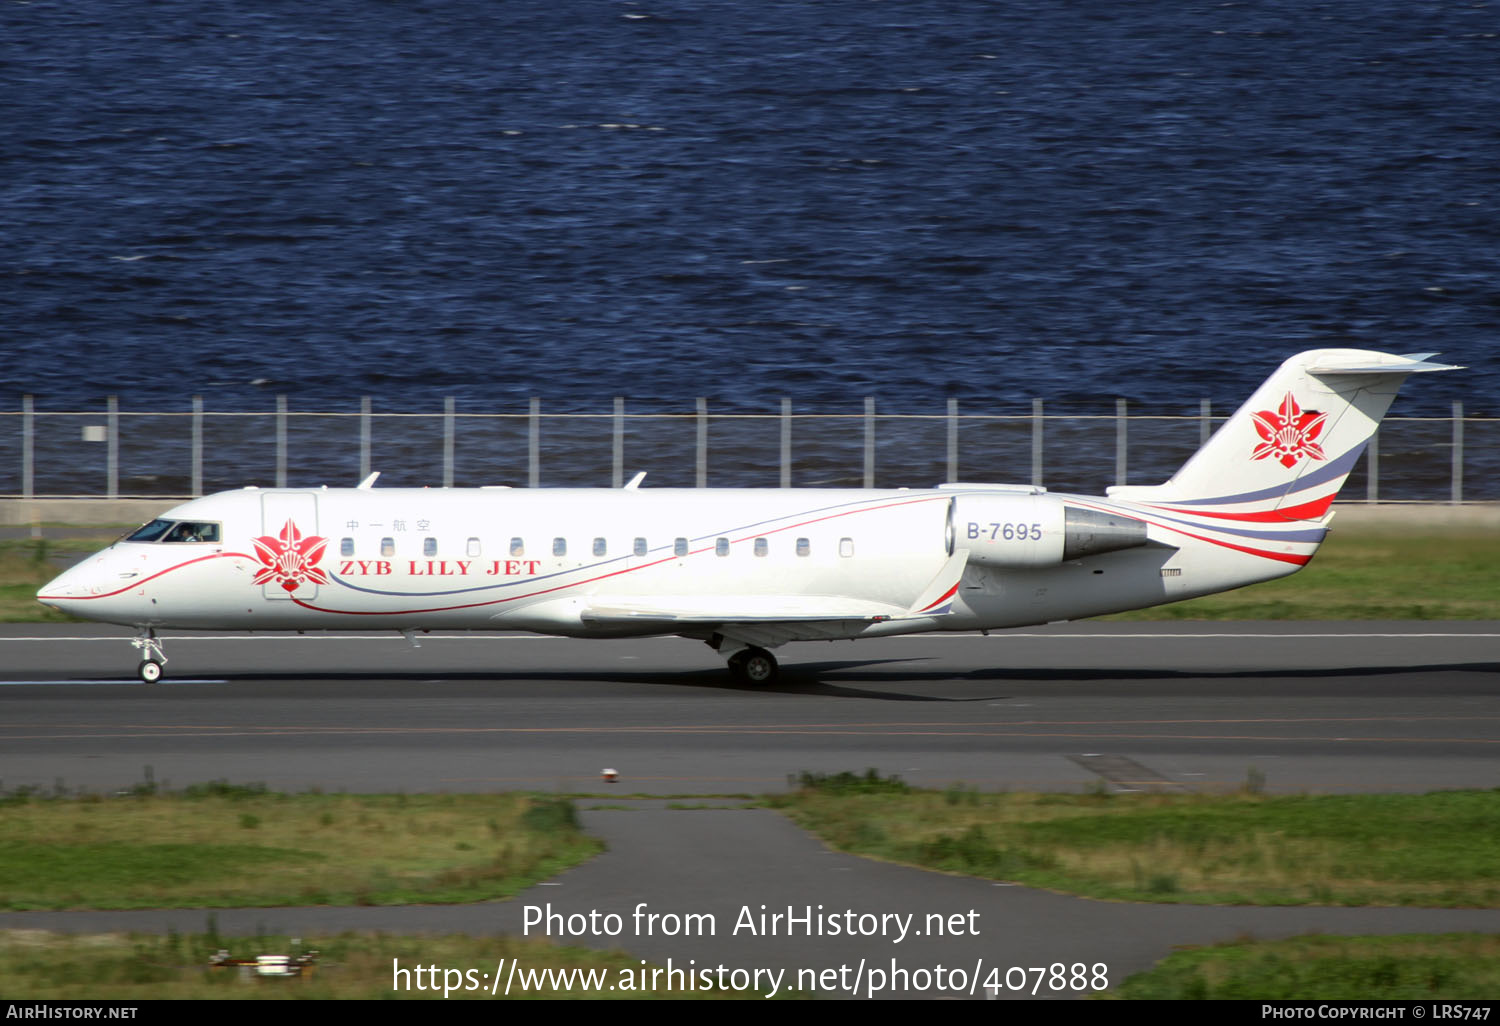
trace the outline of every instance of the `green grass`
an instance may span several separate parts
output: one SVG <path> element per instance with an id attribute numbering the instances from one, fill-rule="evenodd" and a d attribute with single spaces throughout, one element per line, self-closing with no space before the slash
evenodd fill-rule
<path id="1" fill-rule="evenodd" d="M 1500 935 L 1447 934 L 1376 937 L 1309 936 L 1274 942 L 1244 941 L 1176 952 L 1148 971 L 1133 975 L 1102 997 L 1124 999 L 1352 1000 L 1492 1000 L 1500 991 Z"/>
<path id="2" fill-rule="evenodd" d="M 876 858 L 1111 900 L 1260 905 L 1396 905 L 1458 907 L 1500 907 L 1500 790 L 1437 792 L 1425 795 L 1296 796 L 1167 794 L 984 794 L 957 786 L 944 792 L 911 790 L 898 781 L 846 775 L 834 778 L 805 777 L 798 792 L 767 800 L 836 848 Z"/>
<path id="3" fill-rule="evenodd" d="M 65 936 L 39 931 L 0 931 L 0 976 L 9 1000 L 307 999 L 407 999 L 442 1002 L 464 998 L 495 1000 L 488 992 L 498 968 L 507 976 L 513 959 L 518 971 L 602 972 L 604 987 L 615 986 L 615 990 L 547 986 L 522 993 L 513 985 L 510 997 L 547 998 L 596 998 L 761 997 L 757 994 L 668 990 L 659 975 L 655 988 L 641 989 L 641 971 L 652 972 L 634 956 L 557 946 L 537 939 L 342 934 L 294 939 L 283 936 L 221 938 L 211 926 L 207 933 L 191 935 L 116 934 Z M 234 959 L 319 952 L 311 973 L 299 978 L 267 979 L 244 976 L 238 968 L 210 967 L 210 958 L 222 948 Z M 414 976 L 397 977 L 395 968 L 438 967 L 437 975 Z M 618 990 L 627 981 L 638 986 Z"/>
<path id="4" fill-rule="evenodd" d="M 1335 529 L 1307 567 L 1288 577 L 1221 594 L 1099 618 L 1107 620 L 1440 620 L 1491 619 L 1500 616 L 1500 532 L 1475 530 L 1414 533 L 1369 530 L 1341 532 Z"/>
<path id="5" fill-rule="evenodd" d="M 64 567 L 107 546 L 119 536 L 119 532 L 108 532 L 85 538 L 18 540 L 0 540 L 0 622 L 77 622 L 72 618 L 43 605 L 36 600 L 37 590 L 58 575 Z"/>
<path id="6" fill-rule="evenodd" d="M 471 902 L 505 897 L 601 851 L 603 844 L 580 833 L 571 801 L 525 795 L 338 795 L 269 793 L 257 788 L 211 785 L 163 795 L 144 789 L 124 797 L 42 798 L 21 793 L 0 801 L 0 909 L 276 906 Z"/>

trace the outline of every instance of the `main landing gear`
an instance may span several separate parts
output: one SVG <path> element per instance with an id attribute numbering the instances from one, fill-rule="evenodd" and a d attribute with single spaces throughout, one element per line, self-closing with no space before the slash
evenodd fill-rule
<path id="1" fill-rule="evenodd" d="M 731 675 L 736 682 L 759 686 L 767 686 L 774 683 L 779 675 L 779 664 L 773 655 L 767 650 L 753 646 L 736 651 L 728 660 L 728 665 Z"/>
<path id="2" fill-rule="evenodd" d="M 131 641 L 131 646 L 140 651 L 143 657 L 137 668 L 137 674 L 144 683 L 150 684 L 159 681 L 162 675 L 164 665 L 168 660 L 153 628 L 140 628 L 136 639 Z"/>

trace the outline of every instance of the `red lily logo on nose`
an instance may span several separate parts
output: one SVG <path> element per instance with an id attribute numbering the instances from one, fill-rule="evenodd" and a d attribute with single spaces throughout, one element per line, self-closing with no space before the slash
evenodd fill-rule
<path id="1" fill-rule="evenodd" d="M 255 553 L 262 566 L 255 575 L 253 584 L 260 585 L 275 581 L 287 592 L 295 591 L 305 583 L 330 584 L 327 574 L 316 565 L 322 558 L 327 546 L 327 539 L 311 535 L 304 537 L 290 518 L 277 537 L 264 536 L 253 539 Z"/>
<path id="2" fill-rule="evenodd" d="M 1327 413 L 1313 410 L 1302 411 L 1289 391 L 1277 411 L 1263 411 L 1251 414 L 1255 428 L 1263 441 L 1252 452 L 1252 460 L 1261 460 L 1272 456 L 1289 469 L 1302 459 L 1325 460 L 1326 456 L 1318 439 L 1326 428 Z"/>

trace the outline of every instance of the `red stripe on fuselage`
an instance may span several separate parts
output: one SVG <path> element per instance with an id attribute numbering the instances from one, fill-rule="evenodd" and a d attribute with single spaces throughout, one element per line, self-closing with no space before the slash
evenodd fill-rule
<path id="1" fill-rule="evenodd" d="M 1152 518 L 1146 522 L 1163 529 L 1212 544 L 1268 559 L 1300 565 L 1305 565 L 1313 556 L 1285 553 L 1280 553 L 1244 546 L 1221 540 L 1198 535 L 1179 527 Z M 1132 510 L 1099 506 L 1074 500 L 1069 500 L 1078 505 L 1111 513 L 1132 512 Z"/>
<path id="2" fill-rule="evenodd" d="M 1256 549 L 1202 536 L 1177 528 L 1168 528 L 1186 536 L 1238 551 L 1273 560 L 1299 565 L 1305 565 L 1311 560 L 1312 556 L 1287 553 L 1279 553 Z"/>
<path id="3" fill-rule="evenodd" d="M 1215 512 L 1166 506 L 1151 506 L 1155 509 L 1209 518 L 1256 523 L 1271 523 L 1295 520 L 1309 520 L 1320 519 L 1327 513 L 1337 493 L 1295 506 L 1278 508 L 1274 510 L 1255 512 Z"/>
<path id="4" fill-rule="evenodd" d="M 134 581 L 124 587 L 111 592 L 88 595 L 56 596 L 37 596 L 38 601 L 79 601 L 99 599 L 119 595 L 139 587 L 166 574 L 194 564 L 214 559 L 236 557 L 252 560 L 256 557 L 240 552 L 228 552 L 199 557 L 171 566 L 138 581 Z"/>

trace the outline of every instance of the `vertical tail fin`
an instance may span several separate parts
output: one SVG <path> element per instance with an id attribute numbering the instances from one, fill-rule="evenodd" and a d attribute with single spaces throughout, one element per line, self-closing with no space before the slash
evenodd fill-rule
<path id="1" fill-rule="evenodd" d="M 1165 483 L 1155 486 L 1118 486 L 1107 489 L 1110 497 L 1148 503 L 1168 503 L 1206 517 L 1268 522 L 1321 521 L 1408 374 L 1458 368 L 1427 362 L 1428 354 L 1401 356 L 1365 350 L 1326 349 L 1304 352 L 1285 361 L 1234 415 Z"/>

